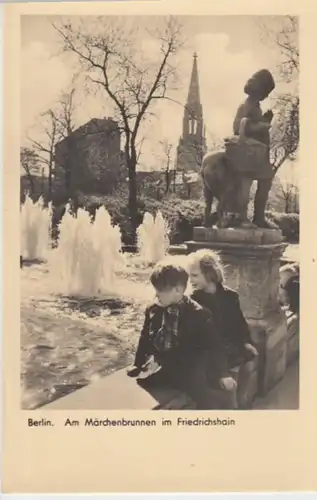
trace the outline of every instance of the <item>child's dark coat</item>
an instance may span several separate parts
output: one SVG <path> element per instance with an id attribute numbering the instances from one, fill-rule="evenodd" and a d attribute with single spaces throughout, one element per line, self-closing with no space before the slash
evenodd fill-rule
<path id="1" fill-rule="evenodd" d="M 191 297 L 202 306 L 208 308 L 212 313 L 216 327 L 220 334 L 226 344 L 226 348 L 228 359 L 229 367 L 240 364 L 248 360 L 250 353 L 243 347 L 247 343 L 254 345 L 251 336 L 249 328 L 241 309 L 238 293 L 227 287 L 219 285 L 216 294 L 208 293 L 202 290 L 198 290 L 193 293 Z"/>
<path id="2" fill-rule="evenodd" d="M 224 347 L 222 340 L 214 324 L 211 313 L 191 299 L 186 296 L 180 306 L 179 315 L 178 333 L 179 345 L 168 353 L 165 357 L 166 364 L 175 364 L 175 369 L 186 370 L 186 367 L 190 367 L 191 361 L 201 354 L 209 359 L 209 377 L 217 384 L 221 378 L 228 375 Z M 153 338 L 152 334 L 161 328 L 163 316 L 163 308 L 155 304 L 147 308 L 145 314 L 145 318 L 135 358 L 135 366 L 141 368 L 143 364 L 147 361 L 148 357 L 156 353 L 152 340 Z"/>

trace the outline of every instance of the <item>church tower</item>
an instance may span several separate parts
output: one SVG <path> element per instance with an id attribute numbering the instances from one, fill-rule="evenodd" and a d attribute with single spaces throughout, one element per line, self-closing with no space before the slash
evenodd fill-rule
<path id="1" fill-rule="evenodd" d="M 206 144 L 202 106 L 200 100 L 199 80 L 198 76 L 197 55 L 195 52 L 193 58 L 193 63 L 187 101 L 184 112 L 182 132 L 177 149 L 176 170 L 181 171 L 197 171 L 201 164 L 202 158 L 206 151 Z"/>

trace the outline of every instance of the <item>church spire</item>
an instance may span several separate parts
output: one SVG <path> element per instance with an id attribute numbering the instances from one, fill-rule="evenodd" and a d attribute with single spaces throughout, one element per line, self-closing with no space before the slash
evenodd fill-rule
<path id="1" fill-rule="evenodd" d="M 196 51 L 193 55 L 193 65 L 192 69 L 190 82 L 188 95 L 187 102 L 187 106 L 188 106 L 194 111 L 197 106 L 200 107 L 200 99 L 199 82 L 198 73 L 197 58 L 197 54 Z"/>
<path id="2" fill-rule="evenodd" d="M 202 106 L 200 100 L 200 95 L 197 58 L 197 53 L 193 53 L 193 63 L 190 80 L 187 101 L 184 107 L 182 134 L 180 138 L 177 150 L 177 158 L 176 167 L 178 170 L 193 171 L 197 170 L 201 164 L 202 158 L 206 150 L 206 143 L 204 130 L 203 113 Z"/>
<path id="3" fill-rule="evenodd" d="M 193 55 L 193 63 L 190 81 L 188 94 L 187 101 L 185 108 L 183 120 L 183 139 L 189 136 L 194 136 L 199 137 L 203 135 L 203 117 L 202 106 L 200 100 L 200 94 L 198 73 L 197 56 L 196 51 Z"/>

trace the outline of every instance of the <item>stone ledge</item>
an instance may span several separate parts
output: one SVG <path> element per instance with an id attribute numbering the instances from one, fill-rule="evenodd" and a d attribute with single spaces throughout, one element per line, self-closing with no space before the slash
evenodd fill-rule
<path id="1" fill-rule="evenodd" d="M 249 228 L 223 228 L 225 229 L 210 227 L 212 228 L 200 226 L 194 228 L 193 237 L 195 242 L 220 242 L 249 244 L 260 245 L 274 244 L 283 242 L 283 236 L 281 230 L 264 229 L 258 228 L 253 229 Z"/>
<path id="2" fill-rule="evenodd" d="M 49 410 L 155 410 L 165 408 L 175 408 L 175 406 L 184 404 L 184 396 L 180 391 L 167 388 L 157 388 L 146 389 L 137 383 L 136 379 L 127 376 L 126 369 L 121 369 L 101 379 L 71 393 L 42 407 Z"/>
<path id="3" fill-rule="evenodd" d="M 229 242 L 211 241 L 185 241 L 190 253 L 191 252 L 200 249 L 208 248 L 221 251 L 224 254 L 233 255 L 236 257 L 244 257 L 260 259 L 261 258 L 265 259 L 268 257 L 275 257 L 280 258 L 287 245 L 286 243 L 264 244 L 259 245 L 248 243 Z"/>
<path id="4" fill-rule="evenodd" d="M 104 377 L 100 380 L 90 384 L 41 407 L 40 409 L 55 410 L 184 410 L 192 410 L 196 409 L 195 405 L 189 396 L 183 392 L 178 390 L 165 387 L 146 388 L 138 384 L 135 378 L 128 377 L 126 373 L 126 369 L 122 369 Z M 252 376 L 246 394 L 246 399 L 251 405 L 258 391 L 258 384 L 257 380 L 258 376 L 258 364 L 256 360 L 253 363 Z M 239 370 L 234 370 L 229 372 L 237 381 Z"/>
<path id="5" fill-rule="evenodd" d="M 184 244 L 180 244 L 178 245 L 170 245 L 169 250 L 168 248 L 168 253 L 172 255 L 184 255 L 188 254 L 188 249 L 186 245 Z"/>

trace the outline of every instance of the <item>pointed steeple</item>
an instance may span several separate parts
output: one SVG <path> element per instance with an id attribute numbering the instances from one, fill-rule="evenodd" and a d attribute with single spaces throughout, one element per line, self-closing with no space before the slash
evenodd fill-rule
<path id="1" fill-rule="evenodd" d="M 200 100 L 200 95 L 198 71 L 197 54 L 193 53 L 193 63 L 188 92 L 187 101 L 184 107 L 182 134 L 179 143 L 177 151 L 177 170 L 196 170 L 201 163 L 202 158 L 206 150 L 206 144 L 202 106 Z"/>
<path id="2" fill-rule="evenodd" d="M 197 57 L 197 53 L 195 52 L 193 56 L 193 65 L 192 69 L 190 82 L 188 96 L 187 101 L 187 105 L 194 111 L 196 107 L 200 107 L 200 101 L 199 80 L 198 76 Z"/>
<path id="3" fill-rule="evenodd" d="M 193 58 L 193 64 L 190 81 L 187 102 L 185 106 L 183 121 L 183 139 L 189 136 L 194 136 L 199 137 L 203 135 L 203 117 L 202 106 L 200 100 L 199 80 L 198 75 L 197 55 L 198 54 L 194 53 Z"/>

